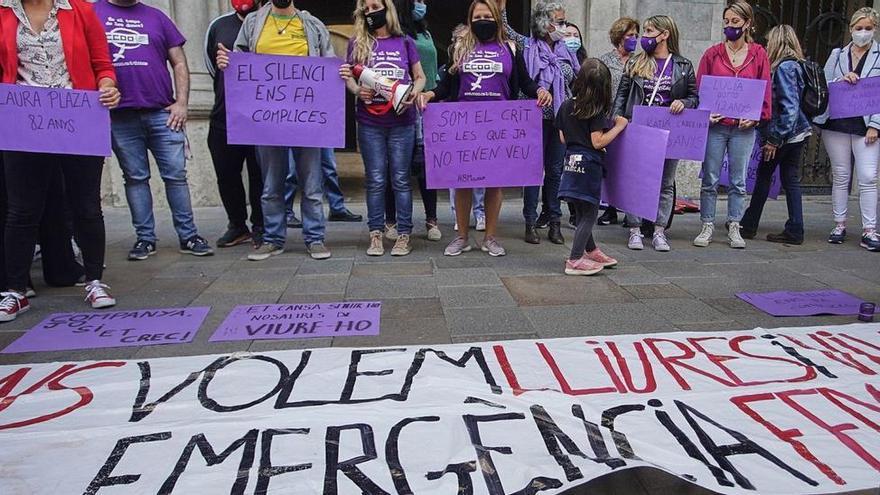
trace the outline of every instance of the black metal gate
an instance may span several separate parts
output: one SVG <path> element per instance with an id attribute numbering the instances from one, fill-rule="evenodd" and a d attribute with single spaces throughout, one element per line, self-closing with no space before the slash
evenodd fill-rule
<path id="1" fill-rule="evenodd" d="M 829 55 L 833 49 L 845 45 L 849 40 L 849 21 L 851 16 L 858 8 L 874 5 L 874 0 L 754 0 L 753 5 L 756 12 L 756 40 L 764 44 L 766 34 L 773 27 L 780 24 L 790 24 L 797 32 L 807 57 L 823 66 Z M 805 188 L 817 190 L 828 190 L 831 182 L 830 164 L 817 134 L 808 143 L 804 158 L 802 181 Z"/>

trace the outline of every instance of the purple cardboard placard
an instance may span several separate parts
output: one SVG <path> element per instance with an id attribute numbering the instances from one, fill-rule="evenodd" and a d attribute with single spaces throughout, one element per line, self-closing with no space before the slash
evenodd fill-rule
<path id="1" fill-rule="evenodd" d="M 670 131 L 634 124 L 630 124 L 624 132 L 607 147 L 606 162 L 606 175 L 602 185 L 602 200 L 608 204 L 613 204 L 620 210 L 650 220 L 656 219 L 659 207 L 659 199 L 666 152 Z"/>
<path id="2" fill-rule="evenodd" d="M 746 192 L 751 195 L 755 190 L 758 169 L 763 161 L 763 153 L 760 138 L 758 137 L 752 151 L 747 171 L 746 184 Z M 775 200 L 777 199 L 782 189 L 780 170 L 778 166 L 771 179 L 771 185 L 768 197 Z M 726 187 L 730 187 L 729 172 L 729 156 L 725 154 L 719 176 L 719 185 Z M 698 177 L 703 178 L 702 169 Z"/>
<path id="3" fill-rule="evenodd" d="M 229 67 L 224 71 L 227 115 L 227 138 L 231 144 L 324 148 L 340 148 L 345 146 L 346 125 L 345 112 L 345 82 L 337 75 L 341 62 L 336 58 L 302 57 L 231 53 Z"/>
<path id="4" fill-rule="evenodd" d="M 3 354 L 15 353 L 120 347 L 186 343 L 191 342 L 210 310 L 209 306 L 185 308 L 155 309 L 86 313 L 64 313 L 51 315 L 3 350 Z"/>
<path id="5" fill-rule="evenodd" d="M 741 293 L 736 296 L 770 315 L 779 317 L 788 316 L 843 315 L 859 315 L 860 304 L 864 301 L 848 293 L 834 289 L 801 292 L 785 291 L 765 293 Z"/>
<path id="6" fill-rule="evenodd" d="M 831 119 L 837 119 L 851 117 L 860 117 L 869 115 L 880 114 L 880 77 L 862 78 L 855 84 L 842 81 L 829 84 L 829 110 Z"/>
<path id="7" fill-rule="evenodd" d="M 424 113 L 425 163 L 428 189 L 507 187 L 535 186 L 543 184 L 542 112 L 534 100 L 516 100 L 497 102 L 478 102 L 438 103 L 429 105 Z"/>
<path id="8" fill-rule="evenodd" d="M 210 342 L 250 340 L 278 340 L 352 336 L 379 336 L 380 326 L 381 302 L 341 302 L 339 303 L 302 303 L 237 306 L 227 317 L 210 338 Z"/>
<path id="9" fill-rule="evenodd" d="M 727 118 L 755 120 L 760 120 L 762 108 L 767 88 L 767 81 L 746 78 L 703 76 L 699 90 L 700 109 L 710 110 L 711 114 L 719 114 Z"/>
<path id="10" fill-rule="evenodd" d="M 110 116 L 109 111 L 99 101 L 100 92 L 54 88 L 44 88 L 18 85 L 0 84 L 0 119 L 3 123 L 3 130 L 0 134 L 0 150 L 92 156 L 111 156 Z"/>
<path id="11" fill-rule="evenodd" d="M 632 123 L 670 131 L 666 155 L 666 159 L 674 159 L 700 161 L 704 160 L 708 137 L 710 111 L 706 110 L 685 109 L 681 114 L 675 115 L 671 113 L 668 107 L 658 107 L 636 106 L 633 111 L 633 118 Z"/>

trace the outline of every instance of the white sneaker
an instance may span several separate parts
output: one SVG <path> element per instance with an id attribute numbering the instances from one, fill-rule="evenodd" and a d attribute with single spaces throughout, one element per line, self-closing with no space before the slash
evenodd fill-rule
<path id="1" fill-rule="evenodd" d="M 652 244 L 655 251 L 662 252 L 668 252 L 672 249 L 668 242 L 665 232 L 654 232 Z"/>
<path id="2" fill-rule="evenodd" d="M 399 235 L 397 228 L 397 224 L 390 225 L 386 225 L 385 234 L 385 238 L 391 241 L 395 241 L 398 239 Z"/>
<path id="3" fill-rule="evenodd" d="M 98 280 L 93 280 L 85 287 L 86 295 L 85 301 L 90 304 L 93 309 L 102 309 L 111 307 L 117 304 L 116 300 L 109 294 L 109 287 Z"/>
<path id="4" fill-rule="evenodd" d="M 703 223 L 702 229 L 699 235 L 693 240 L 693 245 L 699 247 L 708 247 L 712 241 L 712 239 L 714 232 L 714 223 Z"/>
<path id="5" fill-rule="evenodd" d="M 366 252 L 367 255 L 376 257 L 384 255 L 385 251 L 383 243 L 383 233 L 379 230 L 375 230 L 370 233 L 370 245 Z"/>
<path id="6" fill-rule="evenodd" d="M 442 239 L 442 232 L 437 224 L 438 223 L 426 223 L 427 237 L 427 241 L 437 242 Z"/>
<path id="7" fill-rule="evenodd" d="M 632 250 L 644 250 L 643 236 L 638 228 L 634 228 L 630 230 L 630 234 L 628 244 L 628 248 Z"/>
<path id="8" fill-rule="evenodd" d="M 741 226 L 739 222 L 730 222 L 728 226 L 728 237 L 729 243 L 731 248 L 738 249 L 745 249 L 746 245 L 745 240 L 742 238 L 740 230 L 741 230 Z"/>
<path id="9" fill-rule="evenodd" d="M 266 243 L 254 249 L 246 258 L 250 261 L 263 261 L 271 257 L 280 255 L 284 253 L 284 248 L 270 243 Z"/>
<path id="10" fill-rule="evenodd" d="M 483 232 L 486 230 L 486 218 L 484 217 L 477 217 L 476 220 L 476 231 Z"/>

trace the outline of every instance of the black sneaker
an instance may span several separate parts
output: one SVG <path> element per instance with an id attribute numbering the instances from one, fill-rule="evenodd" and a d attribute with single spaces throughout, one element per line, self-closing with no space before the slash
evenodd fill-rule
<path id="1" fill-rule="evenodd" d="M 539 216 L 535 225 L 535 228 L 539 229 L 543 229 L 548 228 L 550 221 L 550 216 L 543 211 Z"/>
<path id="2" fill-rule="evenodd" d="M 287 227 L 291 229 L 303 229 L 303 224 L 301 220 L 297 218 L 295 214 L 291 214 L 287 219 Z"/>
<path id="3" fill-rule="evenodd" d="M 609 207 L 605 211 L 597 220 L 598 225 L 605 226 L 619 223 L 619 219 L 617 210 L 613 208 Z"/>
<path id="4" fill-rule="evenodd" d="M 157 253 L 155 243 L 142 240 L 138 240 L 131 249 L 128 255 L 128 260 L 133 261 L 140 261 L 145 260 Z"/>
<path id="5" fill-rule="evenodd" d="M 244 227 L 230 227 L 217 242 L 218 248 L 225 248 L 237 246 L 242 244 L 249 243 L 252 239 L 251 231 Z"/>
<path id="6" fill-rule="evenodd" d="M 765 237 L 768 242 L 792 245 L 803 245 L 803 239 L 794 237 L 793 235 L 788 232 L 784 231 L 782 233 L 776 234 L 769 234 Z M 744 230 L 742 237 L 746 238 L 744 234 Z"/>
<path id="7" fill-rule="evenodd" d="M 189 254 L 200 257 L 207 256 L 211 256 L 215 253 L 207 241 L 200 236 L 196 235 L 180 244 L 180 253 L 185 254 Z"/>
<path id="8" fill-rule="evenodd" d="M 873 231 L 868 233 L 864 233 L 861 240 L 860 247 L 861 247 L 871 252 L 880 252 L 880 235 L 875 231 Z"/>
<path id="9" fill-rule="evenodd" d="M 838 223 L 829 235 L 828 242 L 832 244 L 842 244 L 846 241 L 847 233 L 846 228 Z"/>
<path id="10" fill-rule="evenodd" d="M 355 223 L 364 221 L 362 215 L 355 214 L 346 208 L 341 211 L 337 212 L 331 212 L 329 216 L 329 222 L 346 222 Z"/>

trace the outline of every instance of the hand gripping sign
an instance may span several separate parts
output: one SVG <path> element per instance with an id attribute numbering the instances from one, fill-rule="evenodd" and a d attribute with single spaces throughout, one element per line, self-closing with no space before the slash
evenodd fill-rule
<path id="1" fill-rule="evenodd" d="M 352 72 L 362 87 L 368 88 L 373 90 L 385 99 L 387 103 L 383 105 L 367 105 L 367 110 L 371 113 L 378 115 L 383 115 L 393 108 L 398 115 L 403 113 L 405 110 L 403 103 L 410 95 L 413 89 L 412 85 L 403 84 L 399 81 L 380 75 L 375 71 L 362 65 L 358 64 L 353 67 Z"/>

